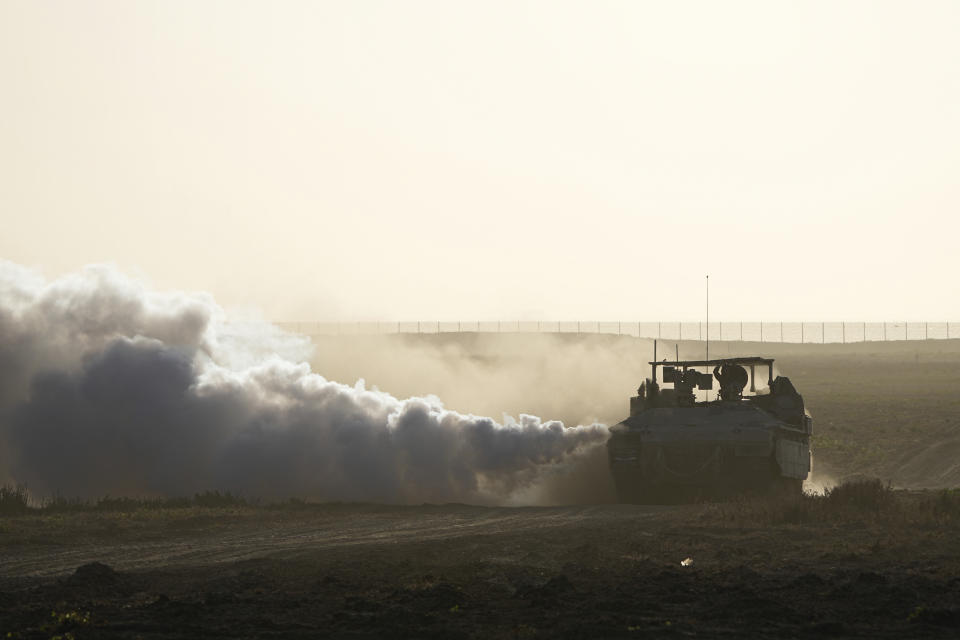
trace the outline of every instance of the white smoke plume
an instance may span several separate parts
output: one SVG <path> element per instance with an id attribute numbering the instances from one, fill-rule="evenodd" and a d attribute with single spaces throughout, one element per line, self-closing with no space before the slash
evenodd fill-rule
<path id="1" fill-rule="evenodd" d="M 435 397 L 399 399 L 386 393 L 327 380 L 307 365 L 310 342 L 266 324 L 231 324 L 223 311 L 208 294 L 157 292 L 107 266 L 94 266 L 50 282 L 14 263 L 0 262 L 0 481 L 23 483 L 36 493 L 86 497 L 110 495 L 183 495 L 214 488 L 253 497 L 386 502 L 501 502 L 535 482 L 546 470 L 576 458 L 607 438 L 606 427 L 598 425 L 570 427 L 529 416 L 497 421 L 449 410 Z"/>

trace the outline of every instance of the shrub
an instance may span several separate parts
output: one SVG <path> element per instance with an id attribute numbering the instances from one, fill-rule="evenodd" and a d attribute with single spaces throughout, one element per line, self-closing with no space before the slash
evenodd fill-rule
<path id="1" fill-rule="evenodd" d="M 879 511 L 890 505 L 893 499 L 893 491 L 890 485 L 882 483 L 879 479 L 863 479 L 846 482 L 826 491 L 824 497 L 825 502 L 831 507 L 852 507 L 867 510 Z"/>
<path id="2" fill-rule="evenodd" d="M 18 515 L 26 513 L 30 510 L 28 502 L 28 494 L 25 488 L 21 486 L 15 486 L 5 485 L 0 488 L 0 515 Z"/>
<path id="3" fill-rule="evenodd" d="M 898 517 L 901 511 L 895 503 L 895 494 L 890 486 L 874 479 L 864 480 L 860 479 L 846 482 L 826 491 L 823 495 L 806 494 L 784 495 L 744 496 L 730 503 L 719 505 L 715 513 L 728 522 L 742 525 L 757 524 L 808 524 L 857 518 L 870 511 L 873 516 Z M 955 508 L 960 514 L 960 496 L 956 496 L 955 507 L 942 507 L 942 509 Z"/>
<path id="4" fill-rule="evenodd" d="M 934 513 L 940 516 L 948 518 L 956 518 L 960 517 L 960 489 L 944 489 L 938 493 L 933 505 L 933 509 Z"/>

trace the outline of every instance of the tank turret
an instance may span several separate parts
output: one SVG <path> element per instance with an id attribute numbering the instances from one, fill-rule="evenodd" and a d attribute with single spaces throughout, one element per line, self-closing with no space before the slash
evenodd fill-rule
<path id="1" fill-rule="evenodd" d="M 630 417 L 611 428 L 611 436 L 607 444 L 611 470 L 621 502 L 661 503 L 701 498 L 722 497 L 741 492 L 777 488 L 800 492 L 811 467 L 810 440 L 813 423 L 800 395 L 787 377 L 774 377 L 773 359 L 756 357 L 651 362 L 652 377 L 644 381 L 630 401 Z M 757 372 L 766 373 L 766 384 L 757 385 Z M 664 389 L 658 384 L 658 368 L 663 377 Z M 715 379 L 719 386 L 713 394 Z"/>

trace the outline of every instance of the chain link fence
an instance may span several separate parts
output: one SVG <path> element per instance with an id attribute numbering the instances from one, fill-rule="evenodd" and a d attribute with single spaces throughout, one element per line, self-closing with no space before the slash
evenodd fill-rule
<path id="1" fill-rule="evenodd" d="M 407 321 L 375 322 L 276 322 L 277 326 L 287 331 L 307 335 L 426 334 L 470 332 L 481 333 L 550 333 L 618 335 L 679 341 L 703 341 L 709 333 L 710 341 L 736 341 L 788 343 L 845 343 L 852 342 L 945 339 L 960 338 L 960 323 L 956 322 L 712 322 L 708 324 L 704 322 L 582 321 L 504 321 Z"/>

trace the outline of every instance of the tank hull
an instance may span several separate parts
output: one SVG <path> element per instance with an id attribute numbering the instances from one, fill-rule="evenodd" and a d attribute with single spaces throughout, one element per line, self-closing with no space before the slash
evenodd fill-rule
<path id="1" fill-rule="evenodd" d="M 610 467 L 621 503 L 658 503 L 723 498 L 737 493 L 783 489 L 799 492 L 810 470 L 810 422 L 808 418 L 799 425 L 792 425 L 757 407 L 743 403 L 718 403 L 691 407 L 655 408 L 642 411 L 613 427 L 608 445 Z"/>

